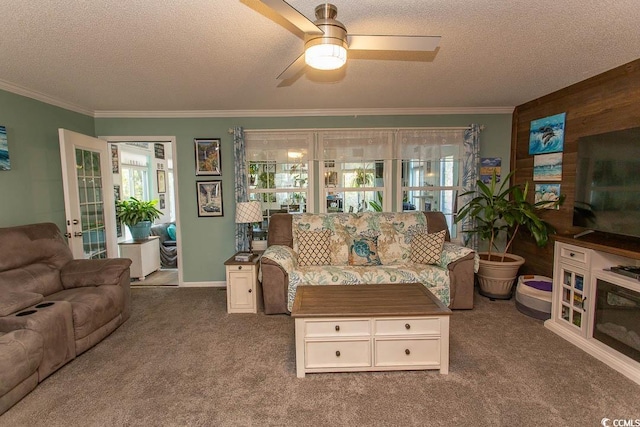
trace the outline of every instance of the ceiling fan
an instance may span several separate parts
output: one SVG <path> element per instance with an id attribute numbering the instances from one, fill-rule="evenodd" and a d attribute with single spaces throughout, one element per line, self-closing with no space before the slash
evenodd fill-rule
<path id="1" fill-rule="evenodd" d="M 334 70 L 342 67 L 346 62 L 348 50 L 391 51 L 410 51 L 429 52 L 437 49 L 441 37 L 433 36 L 348 35 L 345 25 L 336 20 L 337 14 L 337 6 L 327 3 L 321 4 L 315 8 L 316 21 L 311 21 L 296 9 L 283 0 L 260 0 L 298 28 L 304 33 L 304 41 L 305 51 L 279 75 L 276 79 L 284 80 L 294 77 L 307 65 L 320 70 Z"/>

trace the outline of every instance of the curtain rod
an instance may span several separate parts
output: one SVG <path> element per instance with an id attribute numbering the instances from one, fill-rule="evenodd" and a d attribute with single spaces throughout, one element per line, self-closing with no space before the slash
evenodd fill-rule
<path id="1" fill-rule="evenodd" d="M 467 130 L 471 128 L 468 126 L 461 126 L 457 127 L 396 127 L 388 128 L 390 127 L 370 128 L 311 128 L 289 129 L 250 129 L 244 131 L 246 132 L 303 132 L 338 131 L 361 131 L 365 130 L 370 131 L 389 131 L 412 130 Z M 485 125 L 480 125 L 480 131 L 485 130 Z M 228 133 L 233 135 L 233 128 L 229 128 Z"/>

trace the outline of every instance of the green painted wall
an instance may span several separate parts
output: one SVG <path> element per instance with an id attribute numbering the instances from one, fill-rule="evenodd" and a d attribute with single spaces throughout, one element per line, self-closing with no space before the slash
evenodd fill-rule
<path id="1" fill-rule="evenodd" d="M 63 128 L 94 136 L 94 121 L 92 117 L 73 112 L 5 91 L 0 90 L 0 125 L 6 126 L 11 166 L 10 171 L 0 171 L 0 227 L 40 222 L 54 222 L 63 230 L 65 219 L 61 167 L 58 138 L 58 128 Z"/>
<path id="2" fill-rule="evenodd" d="M 471 123 L 483 124 L 485 128 L 481 135 L 481 157 L 502 157 L 504 175 L 509 171 L 511 129 L 511 114 L 476 115 L 376 116 L 257 118 L 100 119 L 96 119 L 15 94 L 0 90 L 0 125 L 6 126 L 12 170 L 0 172 L 0 227 L 47 221 L 55 222 L 62 230 L 65 221 L 61 169 L 57 129 L 63 128 L 93 136 L 175 136 L 177 141 L 177 159 L 179 202 L 183 248 L 184 281 L 189 282 L 225 281 L 223 263 L 234 251 L 234 195 L 232 138 L 227 130 L 235 125 L 248 129 L 332 128 L 465 126 Z M 218 137 L 222 139 L 222 155 L 224 218 L 198 218 L 195 200 L 195 182 L 209 177 L 195 177 L 193 137 Z"/>
<path id="3" fill-rule="evenodd" d="M 114 119 L 100 118 L 95 120 L 96 136 L 175 136 L 177 143 L 177 169 L 184 277 L 185 282 L 225 281 L 224 261 L 234 253 L 234 221 L 235 207 L 232 135 L 228 134 L 229 127 L 240 126 L 249 129 L 339 128 L 390 127 L 422 127 L 465 126 L 472 123 L 484 125 L 485 129 L 481 134 L 481 157 L 501 157 L 503 162 L 503 173 L 506 174 L 509 169 L 511 130 L 511 114 L 479 115 L 393 116 L 304 117 L 273 118 L 206 118 L 146 119 Z M 211 179 L 211 177 L 195 176 L 194 138 L 213 137 L 222 139 L 222 169 L 224 218 L 198 218 L 195 199 L 195 181 Z"/>

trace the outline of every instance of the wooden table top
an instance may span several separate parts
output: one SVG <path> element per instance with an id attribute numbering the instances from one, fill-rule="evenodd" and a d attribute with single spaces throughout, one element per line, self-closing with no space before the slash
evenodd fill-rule
<path id="1" fill-rule="evenodd" d="M 423 285 L 418 283 L 405 284 L 346 285 L 333 285 L 299 286 L 296 291 L 296 295 L 293 308 L 291 313 L 292 317 L 362 317 L 448 315 L 452 312 L 447 307 Z"/>

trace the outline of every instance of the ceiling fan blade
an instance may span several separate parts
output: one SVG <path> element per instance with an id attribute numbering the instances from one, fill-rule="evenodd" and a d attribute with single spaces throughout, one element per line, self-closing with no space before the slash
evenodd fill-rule
<path id="1" fill-rule="evenodd" d="M 394 36 L 372 35 L 348 35 L 348 42 L 349 50 L 369 50 L 392 51 L 434 51 L 438 47 L 441 37 L 439 36 Z"/>
<path id="2" fill-rule="evenodd" d="M 277 80 L 286 80 L 294 77 L 303 70 L 306 65 L 305 60 L 305 56 L 304 51 L 300 56 L 285 69 L 277 78 Z"/>
<path id="3" fill-rule="evenodd" d="M 281 15 L 287 20 L 306 34 L 323 34 L 324 32 L 317 27 L 314 23 L 293 7 L 283 0 L 259 0 Z"/>

